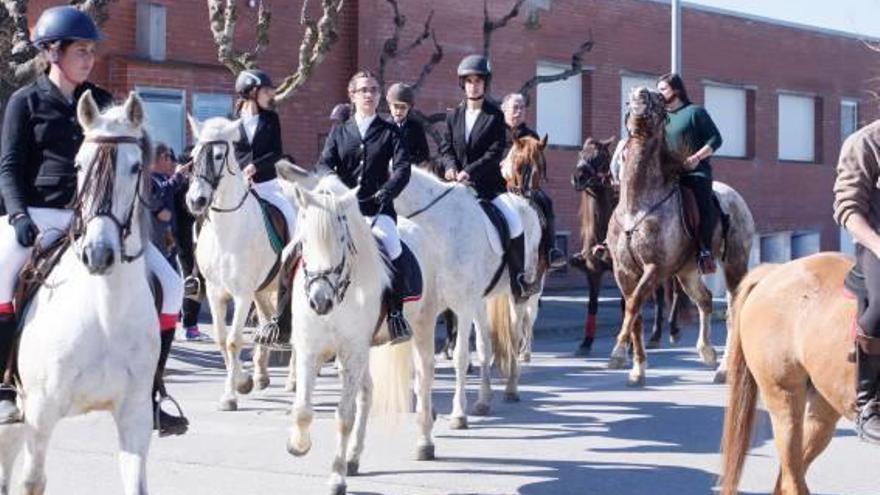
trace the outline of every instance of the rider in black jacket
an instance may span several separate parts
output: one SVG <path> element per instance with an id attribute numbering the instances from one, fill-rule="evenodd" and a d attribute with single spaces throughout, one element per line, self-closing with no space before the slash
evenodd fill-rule
<path id="1" fill-rule="evenodd" d="M 400 128 L 402 137 L 406 143 L 410 156 L 410 160 L 413 165 L 420 165 L 430 159 L 430 150 L 424 128 L 420 122 L 410 116 L 415 100 L 415 95 L 412 87 L 404 83 L 395 83 L 388 88 L 386 96 L 393 122 Z"/>

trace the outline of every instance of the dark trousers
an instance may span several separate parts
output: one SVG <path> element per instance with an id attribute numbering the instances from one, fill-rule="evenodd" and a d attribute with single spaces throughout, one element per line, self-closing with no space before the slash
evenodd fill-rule
<path id="1" fill-rule="evenodd" d="M 177 233 L 178 249 L 178 259 L 182 273 L 184 277 L 197 273 L 194 255 L 194 227 L 196 220 L 190 213 L 185 206 L 182 194 L 176 203 L 176 212 L 178 229 Z M 201 304 L 200 300 L 185 297 L 182 306 L 182 323 L 185 329 L 197 325 Z M 204 285 L 204 281 L 199 274 L 202 287 Z"/>
<path id="2" fill-rule="evenodd" d="M 857 249 L 856 254 L 858 267 L 861 271 L 863 275 L 867 291 L 867 301 L 860 301 L 860 306 L 866 304 L 866 307 L 861 311 L 858 320 L 859 326 L 869 337 L 880 338 L 880 261 L 870 249 L 857 245 Z"/>
<path id="3" fill-rule="evenodd" d="M 553 202 L 549 195 L 542 189 L 536 189 L 532 191 L 532 199 L 541 211 L 541 213 L 544 218 L 544 223 L 540 247 L 541 253 L 548 253 L 551 248 L 555 246 L 555 216 L 553 206 Z"/>
<path id="4" fill-rule="evenodd" d="M 687 174 L 681 176 L 680 182 L 682 186 L 686 187 L 693 192 L 700 214 L 700 222 L 698 236 L 698 240 L 701 249 L 711 249 L 712 243 L 712 239 L 717 219 L 717 215 L 713 203 L 713 199 L 712 180 L 698 175 Z"/>

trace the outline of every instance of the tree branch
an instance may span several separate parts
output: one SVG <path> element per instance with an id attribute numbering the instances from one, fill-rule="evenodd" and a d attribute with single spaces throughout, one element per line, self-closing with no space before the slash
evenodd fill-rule
<path id="1" fill-rule="evenodd" d="M 572 55 L 570 67 L 556 74 L 540 76 L 536 76 L 525 82 L 518 92 L 523 95 L 527 107 L 530 102 L 530 94 L 538 85 L 567 79 L 579 73 L 583 70 L 583 59 L 585 54 L 590 52 L 594 44 L 592 37 L 592 31 L 590 31 L 588 40 L 583 43 L 576 52 Z"/>
<path id="2" fill-rule="evenodd" d="M 263 0 L 259 0 L 258 13 L 258 19 L 256 27 L 256 45 L 251 51 L 237 51 L 234 46 L 235 30 L 238 17 L 237 0 L 207 0 L 209 12 L 209 20 L 213 38 L 218 50 L 218 61 L 228 68 L 235 76 L 241 71 L 255 66 L 258 56 L 264 52 L 269 43 L 269 29 L 271 21 L 271 13 Z"/>
<path id="3" fill-rule="evenodd" d="M 490 18 L 488 6 L 488 0 L 484 0 L 483 45 L 483 55 L 488 57 L 490 52 L 491 38 L 495 30 L 505 27 L 509 21 L 518 16 L 520 9 L 526 0 L 516 0 L 509 12 L 500 18 L 494 20 Z"/>
<path id="4" fill-rule="evenodd" d="M 432 9 L 424 22 L 422 32 L 406 46 L 401 49 L 400 44 L 401 34 L 408 19 L 400 13 L 398 0 L 386 0 L 393 10 L 393 21 L 394 29 L 391 36 L 384 41 L 377 72 L 377 81 L 383 96 L 386 84 L 385 77 L 387 65 L 391 60 L 405 56 L 423 44 L 425 40 L 432 38 L 435 48 L 435 54 L 423 69 L 422 73 L 426 78 L 437 62 L 433 60 L 439 55 L 442 59 L 442 50 L 439 46 L 431 26 L 434 14 Z"/>
<path id="5" fill-rule="evenodd" d="M 288 99 L 306 82 L 313 72 L 325 58 L 331 47 L 339 38 L 338 29 L 338 17 L 344 5 L 344 0 L 322 0 L 322 17 L 317 21 L 312 20 L 308 15 L 308 0 L 304 0 L 301 18 L 301 24 L 305 26 L 305 30 L 299 51 L 299 64 L 296 72 L 286 77 L 278 87 L 276 92 L 275 101 L 279 103 Z"/>
<path id="6" fill-rule="evenodd" d="M 434 47 L 434 51 L 429 60 L 422 68 L 421 72 L 417 80 L 413 86 L 413 90 L 417 95 L 426 79 L 443 58 L 444 54 L 442 46 L 438 43 L 435 32 L 431 29 L 431 37 Z"/>

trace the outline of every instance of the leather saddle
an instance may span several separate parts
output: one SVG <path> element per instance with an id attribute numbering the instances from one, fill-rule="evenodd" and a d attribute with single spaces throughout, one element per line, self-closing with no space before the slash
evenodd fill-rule
<path id="1" fill-rule="evenodd" d="M 503 273 L 503 271 L 507 264 L 507 258 L 511 243 L 511 238 L 509 226 L 502 212 L 494 204 L 489 201 L 480 199 L 479 203 L 487 217 L 495 228 L 499 236 L 503 253 L 502 261 L 493 276 L 488 286 L 484 292 L 484 296 L 490 293 L 497 284 Z"/>
<path id="2" fill-rule="evenodd" d="M 68 235 L 63 235 L 43 249 L 37 241 L 29 259 L 19 273 L 14 294 L 14 304 L 18 317 L 18 330 L 20 334 L 30 304 L 40 288 L 70 246 L 71 240 Z"/>
<path id="3" fill-rule="evenodd" d="M 681 216 L 686 233 L 691 240 L 696 243 L 698 233 L 703 219 L 697 202 L 694 193 L 687 187 L 680 186 L 679 189 L 682 197 L 681 206 Z M 715 211 L 715 222 L 720 220 L 722 228 L 722 253 L 726 252 L 730 223 L 729 215 L 722 209 L 717 195 L 713 191 L 712 200 L 712 204 Z"/>

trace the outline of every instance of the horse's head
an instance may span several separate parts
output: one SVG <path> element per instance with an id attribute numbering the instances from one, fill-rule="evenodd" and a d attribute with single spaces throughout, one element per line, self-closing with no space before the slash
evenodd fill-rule
<path id="1" fill-rule="evenodd" d="M 526 193 L 538 188 L 546 177 L 546 162 L 544 151 L 547 145 L 547 136 L 540 140 L 529 136 L 514 139 L 506 160 L 508 161 L 511 169 L 507 179 L 507 184 L 509 189 Z"/>
<path id="2" fill-rule="evenodd" d="M 302 246 L 302 270 L 305 277 L 305 290 L 309 305 L 318 315 L 326 315 L 338 304 L 342 302 L 351 282 L 354 256 L 357 252 L 355 236 L 367 227 L 358 210 L 357 189 L 343 191 L 335 187 L 327 187 L 324 181 L 317 185 L 315 191 L 310 191 L 294 183 L 290 186 L 299 209 L 298 238 Z"/>
<path id="3" fill-rule="evenodd" d="M 192 134 L 196 140 L 192 153 L 192 178 L 186 196 L 187 207 L 193 215 L 200 216 L 204 215 L 213 202 L 223 179 L 245 181 L 240 172 L 240 167 L 235 158 L 233 144 L 240 134 L 239 122 L 219 117 L 209 119 L 202 124 L 191 116 L 188 116 Z"/>
<path id="4" fill-rule="evenodd" d="M 588 136 L 578 156 L 578 161 L 571 178 L 572 185 L 576 191 L 582 191 L 596 187 L 610 184 L 611 176 L 610 166 L 613 154 L 612 146 L 616 138 L 612 137 L 605 140 L 597 140 Z"/>
<path id="5" fill-rule="evenodd" d="M 123 105 L 114 107 L 102 114 L 91 94 L 88 90 L 78 101 L 78 120 L 84 131 L 85 139 L 76 157 L 77 181 L 77 195 L 73 205 L 73 220 L 70 233 L 76 240 L 73 246 L 79 258 L 93 275 L 108 273 L 116 261 L 131 262 L 142 254 L 145 238 L 139 227 L 138 200 L 149 181 L 144 169 L 150 160 L 151 148 L 147 135 L 143 129 L 144 111 L 140 98 L 132 92 Z M 135 255 L 129 255 L 124 247 L 131 232 L 136 232 L 140 237 L 140 247 Z"/>
<path id="6" fill-rule="evenodd" d="M 659 92 L 643 87 L 636 87 L 630 92 L 627 103 L 626 126 L 631 136 L 645 139 L 662 136 L 662 132 L 664 128 L 666 116 L 665 103 L 663 97 Z"/>

